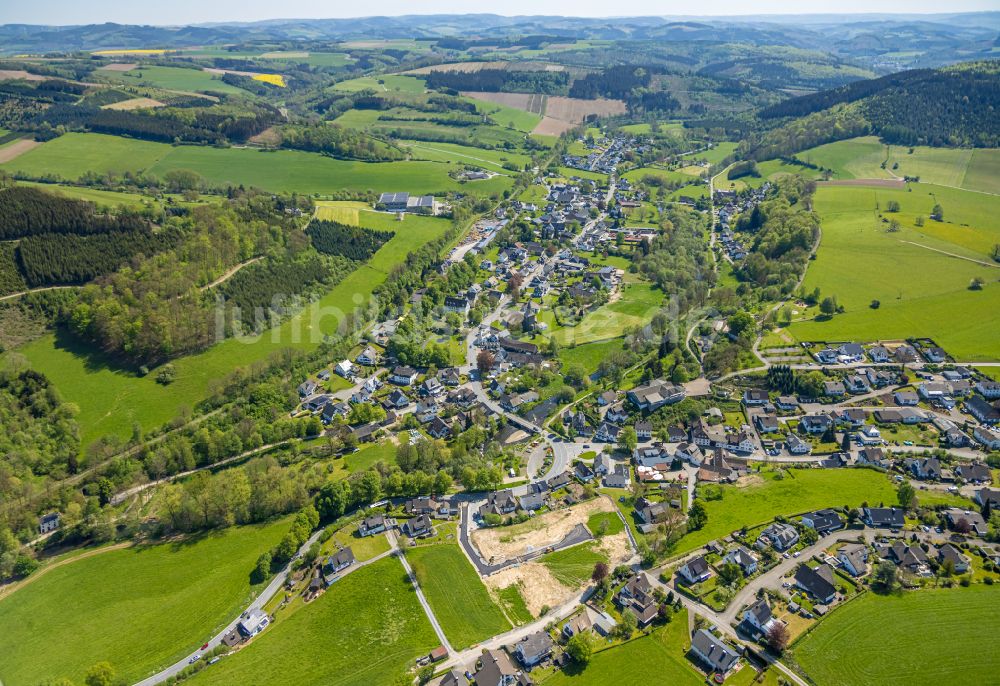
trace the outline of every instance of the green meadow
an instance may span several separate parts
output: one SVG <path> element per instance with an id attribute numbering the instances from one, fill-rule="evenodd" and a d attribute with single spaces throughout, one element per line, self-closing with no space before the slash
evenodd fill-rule
<path id="1" fill-rule="evenodd" d="M 889 597 L 868 593 L 836 610 L 794 646 L 795 659 L 816 683 L 831 686 L 865 686 L 872 683 L 893 686 L 975 685 L 992 682 L 1000 665 L 1000 615 L 995 611 L 1000 599 L 1000 589 L 994 586 L 977 585 L 969 588 L 911 591 Z"/>
<path id="2" fill-rule="evenodd" d="M 695 176 L 678 171 L 673 171 L 649 167 L 641 167 L 627 172 L 622 176 L 632 183 L 641 182 L 647 177 L 654 177 L 661 180 L 666 183 L 671 183 L 675 182 L 684 183 L 691 183 L 697 180 Z"/>
<path id="3" fill-rule="evenodd" d="M 596 371 L 601 361 L 606 358 L 609 353 L 623 349 L 621 339 L 612 339 L 603 341 L 583 344 L 570 347 L 561 347 L 558 354 L 561 364 L 565 367 L 577 364 L 581 365 L 589 374 Z"/>
<path id="4" fill-rule="evenodd" d="M 580 588 L 588 582 L 597 563 L 608 561 L 606 557 L 595 550 L 595 544 L 590 542 L 559 550 L 542 556 L 537 560 L 545 566 L 560 583 L 571 588 Z"/>
<path id="5" fill-rule="evenodd" d="M 364 77 L 342 81 L 335 84 L 334 89 L 343 91 L 354 92 L 367 90 L 384 91 L 396 91 L 413 94 L 422 94 L 425 90 L 425 85 L 423 80 L 416 77 L 396 74 L 387 74 L 379 76 Z"/>
<path id="6" fill-rule="evenodd" d="M 127 72 L 119 72 L 103 70 L 101 74 L 109 81 L 135 86 L 139 85 L 174 90 L 201 92 L 212 92 L 228 94 L 248 94 L 244 90 L 223 82 L 220 75 L 196 69 L 144 65 Z"/>
<path id="7" fill-rule="evenodd" d="M 835 295 L 846 311 L 831 318 L 793 322 L 788 331 L 800 340 L 870 340 L 927 336 L 933 338 L 959 360 L 982 361 L 1000 359 L 1000 322 L 983 314 L 1000 308 L 1000 271 L 988 257 L 993 245 L 1000 243 L 1000 227 L 994 219 L 1000 212 L 1000 197 L 923 184 L 911 184 L 908 190 L 855 187 L 823 187 L 816 195 L 815 207 L 822 219 L 822 241 L 816 259 L 809 264 L 804 284 L 807 291 L 819 287 L 822 295 Z M 891 199 L 899 203 L 901 212 L 883 215 L 900 223 L 900 231 L 891 232 L 878 215 Z M 927 218 L 936 202 L 944 208 L 944 221 L 938 222 Z M 970 281 L 978 276 L 986 283 L 981 291 L 969 290 Z M 916 226 L 917 216 L 925 217 L 923 227 Z M 873 299 L 881 302 L 877 310 L 869 307 Z"/>
<path id="8" fill-rule="evenodd" d="M 869 469 L 794 469 L 789 471 L 779 480 L 774 472 L 759 473 L 764 482 L 746 486 L 721 486 L 722 499 L 702 501 L 708 513 L 708 522 L 702 529 L 691 532 L 682 538 L 676 552 L 692 550 L 712 540 L 723 537 L 746 526 L 750 527 L 769 521 L 779 515 L 790 515 L 824 507 L 858 506 L 865 501 L 874 503 L 895 503 L 895 489 L 884 474 Z"/>
<path id="9" fill-rule="evenodd" d="M 414 193 L 442 193 L 460 189 L 484 195 L 501 192 L 511 186 L 512 181 L 503 175 L 472 185 L 460 184 L 448 176 L 449 166 L 439 162 L 413 161 L 374 163 L 338 160 L 319 154 L 289 150 L 265 151 L 246 148 L 219 148 L 199 146 L 177 146 L 97 134 L 69 133 L 46 143 L 0 166 L 4 170 L 36 176 L 55 174 L 67 179 L 76 179 L 88 171 L 103 173 L 146 172 L 160 177 L 172 170 L 182 169 L 196 172 L 212 184 L 254 186 L 268 190 L 318 194 L 327 194 L 341 189 L 366 190 L 404 190 Z"/>
<path id="10" fill-rule="evenodd" d="M 694 668 L 685 655 L 690 643 L 687 633 L 687 611 L 683 610 L 674 615 L 671 623 L 648 634 L 623 644 L 594 653 L 588 665 L 582 669 L 571 666 L 565 670 L 557 672 L 543 683 L 547 686 L 602 686 L 615 683 L 630 684 L 671 684 L 695 686 L 706 682 L 705 677 Z"/>
<path id="11" fill-rule="evenodd" d="M 603 305 L 586 315 L 580 323 L 573 327 L 554 328 L 552 334 L 560 346 L 580 345 L 621 337 L 626 328 L 632 326 L 641 326 L 647 323 L 657 308 L 663 303 L 663 293 L 648 283 L 626 283 L 620 298 L 614 302 Z"/>
<path id="12" fill-rule="evenodd" d="M 147 431 L 175 417 L 181 407 L 190 408 L 207 395 L 210 382 L 224 377 L 235 369 L 262 360 L 285 348 L 307 350 L 315 348 L 322 340 L 323 335 L 335 332 L 344 314 L 367 303 L 373 289 L 386 279 L 390 271 L 412 251 L 443 234 L 448 226 L 448 220 L 410 215 L 405 222 L 397 222 L 393 215 L 360 210 L 360 225 L 369 228 L 396 231 L 395 235 L 364 265 L 354 271 L 316 302 L 276 327 L 255 338 L 228 339 L 200 353 L 176 359 L 172 363 L 177 371 L 176 380 L 168 386 L 157 384 L 152 373 L 144 378 L 122 369 L 63 334 L 49 334 L 17 350 L 26 357 L 34 368 L 52 379 L 65 400 L 79 406 L 78 420 L 84 445 L 108 433 L 127 437 L 136 421 Z"/>
<path id="13" fill-rule="evenodd" d="M 449 641 L 457 649 L 462 649 L 492 636 L 506 632 L 512 628 L 500 608 L 494 601 L 472 565 L 455 543 L 444 543 L 417 547 L 406 552 L 407 557 L 427 598 Z"/>
<path id="14" fill-rule="evenodd" d="M 512 172 L 504 168 L 505 163 L 513 164 L 521 169 L 532 160 L 528 155 L 502 150 L 488 149 L 449 143 L 400 140 L 399 145 L 410 148 L 412 159 L 451 163 L 466 166 L 483 166 L 489 171 L 511 174 Z"/>
<path id="15" fill-rule="evenodd" d="M 364 686 L 393 683 L 419 657 L 427 654 L 439 643 L 399 562 L 389 557 L 347 574 L 311 603 L 297 607 L 284 618 L 279 614 L 274 624 L 242 650 L 205 669 L 191 680 L 192 684 L 233 685 L 291 683 L 301 686 Z"/>
<path id="16" fill-rule="evenodd" d="M 921 146 L 884 145 L 876 136 L 866 136 L 822 145 L 796 154 L 799 159 L 833 170 L 835 179 L 919 177 L 921 183 L 953 187 L 990 193 L 1000 193 L 1000 149 L 940 148 Z M 760 171 L 773 173 L 772 166 L 787 166 L 776 160 L 763 163 Z M 813 170 L 799 168 L 804 175 L 819 175 Z"/>
<path id="17" fill-rule="evenodd" d="M 475 104 L 477 111 L 490 117 L 499 125 L 514 129 L 523 133 L 529 133 L 541 122 L 542 116 L 528 111 L 495 103 L 469 98 L 463 98 L 468 102 Z M 545 136 L 538 136 L 539 141 L 544 143 Z"/>
<path id="18" fill-rule="evenodd" d="M 65 678 L 82 684 L 85 671 L 96 662 L 110 660 L 122 678 L 132 684 L 190 653 L 237 616 L 263 586 L 250 586 L 249 575 L 260 552 L 275 545 L 288 530 L 287 518 L 267 525 L 241 527 L 210 533 L 186 541 L 143 547 L 110 550 L 54 567 L 0 601 L 3 629 L 0 633 L 0 679 L 8 686 L 34 685 L 43 680 Z"/>

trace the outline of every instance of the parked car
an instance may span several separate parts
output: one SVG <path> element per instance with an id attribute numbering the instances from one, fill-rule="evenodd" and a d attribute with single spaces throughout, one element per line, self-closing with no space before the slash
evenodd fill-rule
<path id="1" fill-rule="evenodd" d="M 192 656 L 189 660 L 189 664 L 192 664 L 196 662 L 201 658 L 201 654 L 200 653 Z"/>

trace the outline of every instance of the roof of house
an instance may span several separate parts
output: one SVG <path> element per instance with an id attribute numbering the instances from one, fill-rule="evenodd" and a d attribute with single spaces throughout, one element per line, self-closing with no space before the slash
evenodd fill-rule
<path id="1" fill-rule="evenodd" d="M 485 686 L 499 685 L 505 677 L 517 675 L 518 671 L 514 666 L 506 652 L 499 650 L 486 650 L 481 657 L 482 666 L 475 673 L 474 678 L 476 683 Z"/>
<path id="2" fill-rule="evenodd" d="M 517 643 L 516 649 L 524 656 L 529 659 L 533 657 L 541 655 L 551 651 L 553 645 L 553 641 L 548 633 L 543 631 L 539 631 L 527 636 Z"/>
<path id="3" fill-rule="evenodd" d="M 824 564 L 814 569 L 803 563 L 796 571 L 794 579 L 801 587 L 818 600 L 825 600 L 836 594 L 836 589 L 833 583 L 833 571 L 828 565 Z"/>
<path id="4" fill-rule="evenodd" d="M 709 667 L 716 671 L 727 672 L 735 665 L 739 658 L 739 654 L 733 648 L 704 629 L 699 629 L 692 638 L 692 648 L 707 662 Z"/>
<path id="5" fill-rule="evenodd" d="M 751 615 L 758 626 L 763 626 L 773 619 L 773 615 L 772 610 L 768 602 L 766 597 L 761 597 L 754 603 L 747 608 L 746 613 Z"/>

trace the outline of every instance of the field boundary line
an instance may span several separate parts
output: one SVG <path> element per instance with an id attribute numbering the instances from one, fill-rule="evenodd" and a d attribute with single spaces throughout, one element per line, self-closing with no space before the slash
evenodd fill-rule
<path id="1" fill-rule="evenodd" d="M 919 243 L 912 241 L 900 239 L 900 243 L 905 243 L 913 245 L 938 253 L 954 258 L 972 262 L 987 267 L 996 268 L 1000 268 L 1000 264 L 994 264 L 987 262 L 949 252 Z"/>

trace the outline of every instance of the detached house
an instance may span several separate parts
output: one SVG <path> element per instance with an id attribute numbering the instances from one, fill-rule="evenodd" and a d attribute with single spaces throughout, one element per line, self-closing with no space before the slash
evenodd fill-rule
<path id="1" fill-rule="evenodd" d="M 549 634 L 543 631 L 539 631 L 524 638 L 516 644 L 514 652 L 521 664 L 528 668 L 534 667 L 542 662 L 550 656 L 553 648 L 553 642 Z"/>
<path id="2" fill-rule="evenodd" d="M 653 587 L 645 573 L 640 572 L 629 580 L 616 597 L 616 601 L 623 611 L 630 611 L 636 616 L 638 626 L 645 629 L 656 617 L 658 610 L 657 604 L 653 592 Z"/>
<path id="3" fill-rule="evenodd" d="M 712 572 L 704 556 L 699 555 L 678 568 L 677 573 L 690 585 L 701 583 L 711 577 Z"/>
<path id="4" fill-rule="evenodd" d="M 843 568 L 854 577 L 864 576 L 868 571 L 868 547 L 862 544 L 852 543 L 854 544 L 848 544 L 839 550 L 837 556 Z"/>
<path id="5" fill-rule="evenodd" d="M 662 379 L 658 379 L 645 385 L 635 387 L 627 393 L 628 400 L 641 411 L 650 412 L 668 404 L 678 402 L 684 398 L 686 392 L 683 387 Z"/>
<path id="6" fill-rule="evenodd" d="M 831 509 L 822 509 L 802 516 L 802 523 L 807 527 L 814 529 L 821 537 L 833 531 L 843 528 L 844 524 L 843 520 L 837 512 Z"/>
<path id="7" fill-rule="evenodd" d="M 787 550 L 799 542 L 799 533 L 795 527 L 786 523 L 775 522 L 763 530 L 756 541 L 756 546 L 760 549 L 765 549 L 768 545 L 781 552 Z"/>
<path id="8" fill-rule="evenodd" d="M 745 546 L 739 545 L 727 553 L 723 558 L 723 562 L 735 564 L 740 567 L 746 577 L 755 573 L 758 568 L 758 558 L 748 549 Z"/>
<path id="9" fill-rule="evenodd" d="M 829 565 L 823 564 L 814 569 L 803 563 L 796 571 L 794 578 L 795 585 L 820 603 L 829 604 L 835 599 L 837 591 L 834 582 L 834 574 L 832 569 Z"/>
<path id="10" fill-rule="evenodd" d="M 765 595 L 765 597 L 760 598 L 745 610 L 743 616 L 743 622 L 761 634 L 766 634 L 777 620 L 773 616 L 772 610 Z"/>
<path id="11" fill-rule="evenodd" d="M 696 656 L 709 672 L 725 675 L 731 671 L 737 664 L 739 660 L 739 653 L 729 645 L 705 629 L 700 629 L 692 636 L 691 653 Z"/>
<path id="12" fill-rule="evenodd" d="M 904 525 L 904 511 L 900 508 L 893 507 L 889 508 L 873 508 L 867 507 L 862 509 L 862 521 L 868 526 L 872 528 L 880 528 L 901 529 Z"/>
<path id="13" fill-rule="evenodd" d="M 417 370 L 408 366 L 397 366 L 391 371 L 390 381 L 396 385 L 409 386 L 415 382 L 418 374 Z"/>

